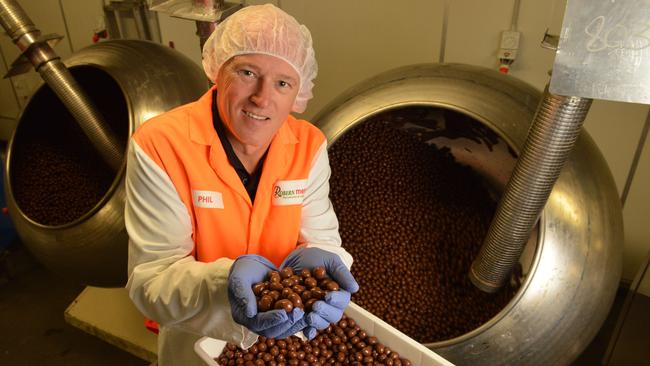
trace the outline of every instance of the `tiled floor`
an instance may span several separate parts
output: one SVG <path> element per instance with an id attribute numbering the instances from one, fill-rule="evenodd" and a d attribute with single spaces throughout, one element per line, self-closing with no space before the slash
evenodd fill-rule
<path id="1" fill-rule="evenodd" d="M 143 366 L 149 364 L 64 322 L 63 315 L 65 310 L 83 289 L 83 285 L 56 276 L 35 262 L 19 245 L 11 251 L 9 258 L 0 259 L 0 365 L 64 365 L 68 366 L 85 365 L 101 366 L 106 365 Z M 609 335 L 615 324 L 625 293 L 621 291 L 609 317 L 602 330 L 585 352 L 574 364 L 574 366 L 599 365 L 609 342 Z"/>

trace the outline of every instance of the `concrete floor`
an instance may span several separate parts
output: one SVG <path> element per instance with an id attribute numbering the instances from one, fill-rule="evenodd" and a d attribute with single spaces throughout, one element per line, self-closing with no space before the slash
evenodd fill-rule
<path id="1" fill-rule="evenodd" d="M 19 247 L 13 247 L 9 254 L 5 253 L 0 263 L 0 365 L 20 366 L 25 365 L 64 365 L 68 366 L 85 365 L 102 366 L 106 365 L 145 366 L 150 364 L 64 322 L 64 312 L 83 289 L 83 285 L 58 277 L 35 262 L 31 256 Z"/>
<path id="2" fill-rule="evenodd" d="M 145 366 L 149 363 L 74 327 L 64 322 L 64 311 L 81 292 L 85 286 L 69 280 L 61 278 L 45 269 L 32 258 L 21 245 L 16 245 L 0 256 L 0 365 L 64 365 L 68 366 L 85 365 L 101 366 L 106 365 Z M 611 332 L 616 322 L 626 291 L 620 291 L 616 302 L 602 330 L 573 366 L 600 365 L 609 342 Z"/>

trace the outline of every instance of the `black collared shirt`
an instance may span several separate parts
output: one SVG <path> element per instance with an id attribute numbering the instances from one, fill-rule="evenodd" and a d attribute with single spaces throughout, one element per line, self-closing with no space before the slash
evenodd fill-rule
<path id="1" fill-rule="evenodd" d="M 261 163 L 253 173 L 249 174 L 235 153 L 231 144 L 227 137 L 226 127 L 225 126 L 219 115 L 216 97 L 217 95 L 216 89 L 213 93 L 212 107 L 213 123 L 218 136 L 227 156 L 228 160 L 235 170 L 246 190 L 250 198 L 252 203 L 254 202 L 264 163 L 268 150 L 264 154 L 261 159 Z"/>

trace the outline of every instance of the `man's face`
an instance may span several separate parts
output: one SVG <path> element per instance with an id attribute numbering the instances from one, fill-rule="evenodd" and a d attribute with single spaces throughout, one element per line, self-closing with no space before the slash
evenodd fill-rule
<path id="1" fill-rule="evenodd" d="M 248 54 L 233 57 L 221 68 L 217 80 L 217 101 L 220 116 L 231 134 L 231 142 L 235 145 L 264 148 L 268 147 L 274 135 L 288 116 L 293 105 L 299 89 L 299 76 L 295 69 L 285 61 L 273 56 L 262 54 Z"/>

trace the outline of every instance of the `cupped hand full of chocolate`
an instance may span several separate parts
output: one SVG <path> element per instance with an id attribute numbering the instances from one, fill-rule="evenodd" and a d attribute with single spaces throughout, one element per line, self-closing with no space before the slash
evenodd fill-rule
<path id="1" fill-rule="evenodd" d="M 307 312 L 311 311 L 313 303 L 318 300 L 322 300 L 329 291 L 337 291 L 341 288 L 338 283 L 329 278 L 324 267 L 317 267 L 312 270 L 305 268 L 295 274 L 291 267 L 286 267 L 278 271 L 270 271 L 265 281 L 257 283 L 253 286 L 253 292 L 257 299 L 258 311 L 262 312 L 274 309 L 283 309 L 288 313 L 296 307 L 300 308 Z"/>

